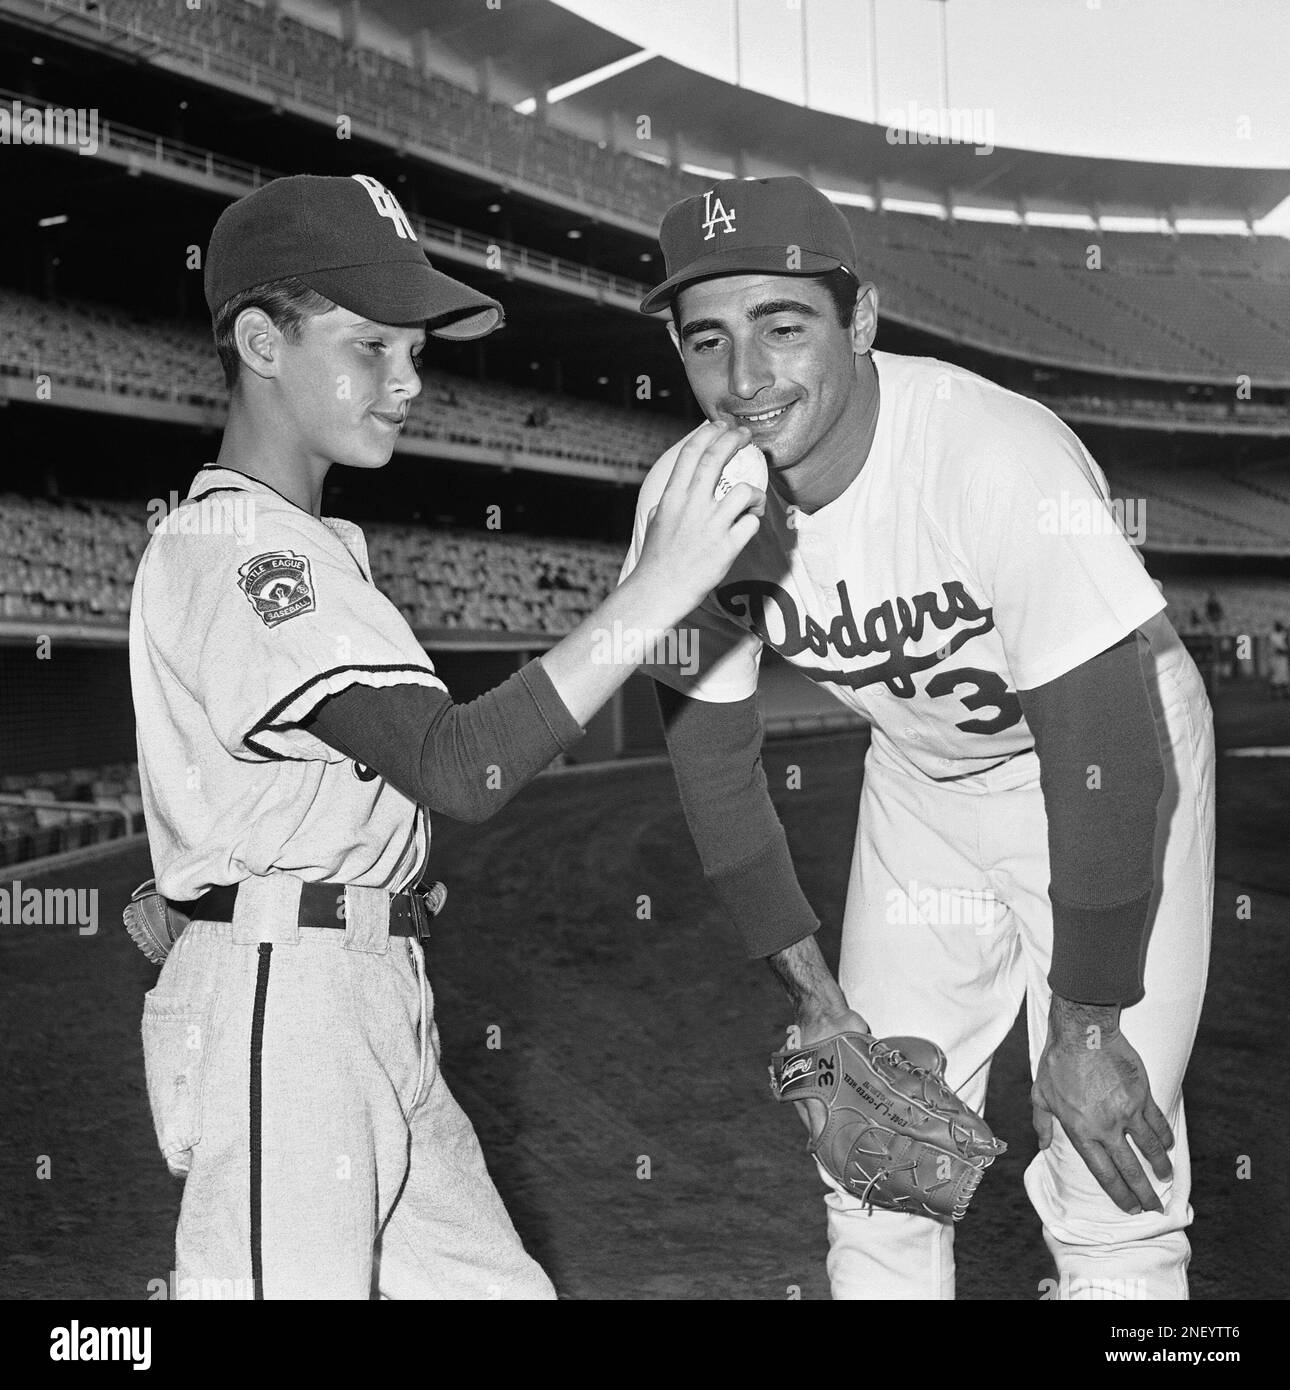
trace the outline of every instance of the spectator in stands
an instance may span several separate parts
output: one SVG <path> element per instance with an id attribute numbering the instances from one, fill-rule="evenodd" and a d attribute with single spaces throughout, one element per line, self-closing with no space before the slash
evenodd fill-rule
<path id="1" fill-rule="evenodd" d="M 1206 597 L 1205 612 L 1208 628 L 1212 638 L 1217 674 L 1225 680 L 1232 676 L 1232 652 L 1229 644 L 1224 643 L 1222 629 L 1224 617 L 1224 610 L 1216 592 L 1210 589 Z"/>
<path id="2" fill-rule="evenodd" d="M 1278 620 L 1274 623 L 1270 641 L 1270 668 L 1269 672 L 1271 697 L 1275 700 L 1290 698 L 1290 635 L 1282 622 Z"/>

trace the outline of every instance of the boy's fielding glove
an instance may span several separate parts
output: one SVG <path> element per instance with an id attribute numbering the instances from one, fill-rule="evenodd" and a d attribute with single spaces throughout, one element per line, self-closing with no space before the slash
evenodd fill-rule
<path id="1" fill-rule="evenodd" d="M 179 935 L 188 924 L 188 919 L 169 906 L 166 899 L 156 891 L 155 880 L 149 879 L 135 889 L 123 912 L 123 920 L 130 937 L 149 960 L 158 965 L 163 964 Z"/>
<path id="2" fill-rule="evenodd" d="M 923 1038 L 877 1038 L 858 1032 L 845 1032 L 808 1046 L 772 1055 L 771 1086 L 776 1101 L 819 1100 L 827 1109 L 827 1123 L 809 1148 L 823 1169 L 844 1189 L 874 1207 L 956 1219 L 962 1218 L 985 1170 L 1007 1147 L 944 1082 L 945 1056 L 935 1044 Z"/>

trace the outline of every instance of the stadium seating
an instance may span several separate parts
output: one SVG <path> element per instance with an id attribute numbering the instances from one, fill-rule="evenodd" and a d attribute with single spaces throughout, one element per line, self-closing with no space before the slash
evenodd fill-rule
<path id="1" fill-rule="evenodd" d="M 599 464 L 636 466 L 643 471 L 686 431 L 686 424 L 673 416 L 656 416 L 598 406 L 578 399 L 496 383 L 484 384 L 427 371 L 422 373 L 425 386 L 410 415 L 407 429 L 410 435 L 431 440 L 450 440 Z"/>
<path id="2" fill-rule="evenodd" d="M 875 281 L 888 312 L 930 328 L 1037 361 L 1108 371 L 1124 370 L 1165 379 L 1222 382 L 1234 398 L 1238 370 L 1258 385 L 1290 384 L 1290 241 L 1278 238 L 1195 238 L 1204 244 L 1193 257 L 1190 238 L 948 221 L 846 208 L 864 258 L 864 274 Z M 1089 247 L 1097 246 L 1100 268 L 1089 269 Z"/>
<path id="3" fill-rule="evenodd" d="M 1215 431 L 1229 431 L 1235 423 L 1261 426 L 1260 433 L 1285 434 L 1287 426 L 1287 407 L 1271 401 L 1238 400 L 1231 394 L 1179 395 L 1169 399 L 1142 396 L 1132 392 L 1115 396 L 1084 392 L 1069 392 L 1057 396 L 1032 390 L 1027 392 L 1064 418 L 1101 417 L 1111 423 L 1127 423 L 1154 420 L 1176 424 L 1184 422 L 1199 424 Z"/>
<path id="4" fill-rule="evenodd" d="M 510 106 L 485 99 L 437 75 L 421 75 L 407 63 L 369 49 L 348 47 L 337 38 L 285 14 L 275 18 L 258 6 L 239 0 L 208 0 L 196 10 L 164 0 L 82 0 L 79 7 L 96 18 L 99 13 L 207 68 L 254 80 L 260 87 L 340 111 L 401 139 L 463 157 L 502 174 L 561 192 L 579 201 L 650 220 L 673 201 L 703 187 L 702 181 L 664 166 L 605 149 L 597 143 L 516 113 Z"/>
<path id="5" fill-rule="evenodd" d="M 857 234 L 865 275 L 877 281 L 889 312 L 955 338 L 1047 362 L 1104 371 L 1129 370 L 1177 380 L 1230 381 L 1239 370 L 1260 386 L 1290 385 L 1290 242 L 1282 238 L 1186 237 L 1006 225 L 845 208 Z M 274 16 L 245 0 L 208 0 L 196 11 L 166 0 L 80 0 L 84 13 L 123 25 L 213 74 L 224 72 L 272 92 L 312 102 L 329 113 L 340 109 L 385 131 L 392 142 L 433 147 L 496 172 L 631 217 L 652 230 L 670 203 L 703 190 L 705 179 L 552 126 L 383 53 L 353 46 L 287 15 Z M 1089 246 L 1097 245 L 1100 269 L 1089 269 Z"/>
<path id="6" fill-rule="evenodd" d="M 208 335 L 188 325 L 145 318 L 121 309 L 85 303 L 48 302 L 0 287 L 0 319 L 6 330 L 0 345 L 0 374 L 25 382 L 45 373 L 54 383 L 140 399 L 222 409 L 227 396 Z M 447 445 L 462 444 L 499 452 L 525 452 L 540 458 L 643 471 L 674 441 L 686 426 L 674 416 L 604 406 L 577 398 L 424 370 L 422 392 L 412 408 L 406 430 L 408 437 Z M 1171 399 L 1141 398 L 1128 391 L 1113 395 L 1039 396 L 1054 410 L 1123 419 L 1193 420 L 1222 427 L 1237 419 L 1284 427 L 1285 406 L 1255 401 L 1236 402 L 1232 393 L 1207 389 Z M 1037 329 L 1031 338 L 1022 337 L 1021 307 L 990 298 L 979 285 L 969 292 L 947 286 L 930 313 L 964 322 L 976 311 L 989 330 L 1009 334 L 1013 342 L 1040 356 L 1045 349 Z M 924 301 L 933 293 L 934 279 L 911 270 Z M 902 308 L 916 318 L 919 311 L 907 297 Z"/>
<path id="7" fill-rule="evenodd" d="M 1238 478 L 1194 469 L 1169 471 L 1138 469 L 1118 461 L 1106 469 L 1113 497 L 1140 500 L 1145 525 L 1144 549 L 1162 546 L 1178 549 L 1239 551 L 1261 549 L 1290 553 L 1290 501 L 1268 499 L 1266 505 L 1257 505 L 1257 494 Z"/>
<path id="8" fill-rule="evenodd" d="M 451 629 L 564 635 L 590 613 L 616 583 L 623 555 L 620 548 L 599 543 L 430 531 L 412 527 L 372 525 L 365 528 L 375 580 L 405 615 L 414 629 Z"/>
<path id="9" fill-rule="evenodd" d="M 51 303 L 0 288 L 0 320 L 6 328 L 0 348 L 0 374 L 27 380 L 42 372 L 59 384 L 152 400 L 169 401 L 222 409 L 227 398 L 219 365 L 208 335 L 186 325 L 134 317 L 127 312 L 83 303 Z M 683 433 L 687 425 L 673 416 L 618 409 L 575 398 L 424 370 L 422 393 L 413 404 L 405 430 L 409 437 L 529 453 L 543 457 L 644 470 Z"/>
<path id="10" fill-rule="evenodd" d="M 562 635 L 594 608 L 616 581 L 622 555 L 619 547 L 586 542 L 432 530 L 411 526 L 365 525 L 374 577 L 416 629 L 452 629 Z M 0 618 L 122 626 L 127 620 L 134 574 L 147 541 L 149 515 L 145 504 L 78 499 L 59 503 L 0 494 L 0 529 L 12 541 L 0 557 Z"/>
<path id="11" fill-rule="evenodd" d="M 1182 578 L 1165 580 L 1162 587 L 1168 602 L 1168 616 L 1178 631 L 1185 634 L 1218 632 L 1225 635 L 1245 635 L 1266 638 L 1276 620 L 1290 626 L 1290 580 L 1273 577 L 1254 577 L 1239 579 L 1225 577 L 1211 579 Z M 1211 595 L 1217 596 L 1223 615 L 1217 624 L 1210 624 L 1206 617 L 1206 602 Z"/>
<path id="12" fill-rule="evenodd" d="M 0 498 L 0 520 L 7 543 L 0 557 L 0 619 L 123 624 L 128 614 L 133 574 L 147 538 L 145 513 L 139 508 L 125 508 L 118 504 L 78 499 L 59 505 L 6 496 Z"/>
<path id="13" fill-rule="evenodd" d="M 615 584 L 622 550 L 611 544 L 373 523 L 365 526 L 375 579 L 417 631 L 449 630 L 560 635 L 573 628 Z M 0 494 L 0 527 L 11 542 L 0 556 L 0 618 L 122 626 L 127 620 L 134 572 L 148 538 L 146 505 L 79 498 L 58 503 Z M 1290 554 L 1290 474 L 1265 466 L 1228 477 L 1197 470 L 1163 471 L 1117 464 L 1107 470 L 1113 496 L 1141 505 L 1147 551 L 1159 546 L 1196 552 L 1276 549 Z"/>
<path id="14" fill-rule="evenodd" d="M 96 768 L 84 767 L 21 775 L 11 773 L 0 778 L 0 866 L 17 864 L 42 856 L 66 852 L 143 830 L 143 810 L 137 766 L 133 763 L 120 763 Z"/>

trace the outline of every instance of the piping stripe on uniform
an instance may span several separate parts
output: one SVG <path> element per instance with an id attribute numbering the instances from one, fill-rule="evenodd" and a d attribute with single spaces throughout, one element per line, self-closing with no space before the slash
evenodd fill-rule
<path id="1" fill-rule="evenodd" d="M 242 737 L 242 742 L 247 749 L 271 761 L 292 761 L 285 755 L 279 754 L 255 742 L 256 735 L 274 728 L 274 722 L 281 713 L 319 684 L 337 675 L 352 671 L 376 674 L 402 672 L 418 674 L 429 678 L 435 688 L 447 689 L 432 668 L 409 664 L 365 665 L 352 664 L 327 670 L 316 675 L 281 699 L 268 711 Z M 302 712 L 301 718 L 280 726 L 282 729 L 299 727 L 304 716 L 313 712 L 311 707 Z M 334 692 L 319 692 L 319 699 Z"/>
<path id="2" fill-rule="evenodd" d="M 254 475 L 248 474 L 241 470 L 230 468 L 226 465 L 213 464 L 204 466 L 198 472 L 213 471 L 221 471 L 234 473 L 251 481 L 271 492 L 285 503 L 313 520 L 317 520 L 312 514 L 270 484 Z M 241 489 L 246 491 L 250 489 Z"/>
<path id="3" fill-rule="evenodd" d="M 255 1301 L 263 1301 L 262 1230 L 262 1059 L 264 1022 L 272 949 L 272 943 L 259 943 L 256 984 L 251 1029 L 249 1095 L 250 1220 L 251 1274 Z"/>
<path id="4" fill-rule="evenodd" d="M 184 500 L 191 502 L 196 502 L 222 492 L 233 492 L 251 495 L 250 490 L 230 485 L 218 485 L 199 493 L 193 494 Z"/>

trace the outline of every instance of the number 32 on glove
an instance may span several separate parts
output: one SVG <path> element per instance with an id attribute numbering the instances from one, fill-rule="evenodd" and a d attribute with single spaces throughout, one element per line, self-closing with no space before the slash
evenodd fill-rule
<path id="1" fill-rule="evenodd" d="M 847 1191 L 872 1207 L 961 1220 L 986 1169 L 1007 1147 L 944 1082 L 945 1055 L 934 1043 L 922 1038 L 878 1038 L 849 1031 L 825 1039 L 809 1047 L 778 1052 L 771 1060 L 771 1090 L 776 1100 L 786 1103 L 814 1099 L 826 1106 L 828 1122 L 808 1147 L 824 1170 Z"/>

